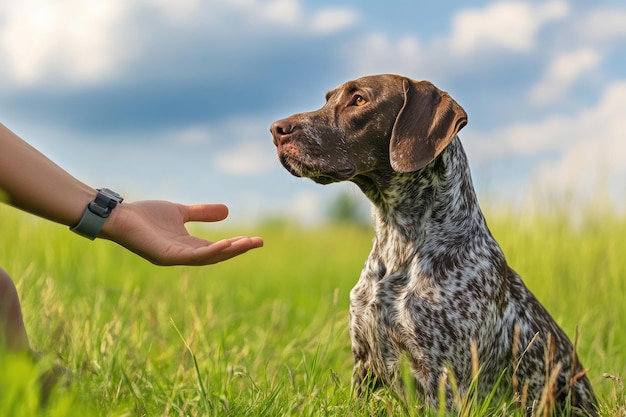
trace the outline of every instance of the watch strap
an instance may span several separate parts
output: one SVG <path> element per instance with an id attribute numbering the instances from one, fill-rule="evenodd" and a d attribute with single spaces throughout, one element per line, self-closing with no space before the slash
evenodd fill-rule
<path id="1" fill-rule="evenodd" d="M 84 212 L 79 222 L 74 226 L 70 228 L 70 230 L 82 236 L 93 240 L 97 237 L 101 230 L 106 220 L 106 218 L 98 215 L 94 213 L 86 207 Z"/>
<path id="2" fill-rule="evenodd" d="M 94 199 L 87 205 L 79 222 L 74 226 L 70 228 L 70 230 L 93 241 L 98 236 L 106 220 L 109 216 L 111 212 L 123 199 L 120 195 L 106 188 L 97 189 L 98 193 Z"/>

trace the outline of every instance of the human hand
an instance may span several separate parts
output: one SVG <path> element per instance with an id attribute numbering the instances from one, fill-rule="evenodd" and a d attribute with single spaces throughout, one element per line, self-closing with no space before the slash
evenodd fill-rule
<path id="1" fill-rule="evenodd" d="M 187 205 L 157 200 L 149 200 L 119 204 L 106 221 L 99 237 L 114 241 L 151 262 L 157 265 L 206 265 L 221 262 L 263 245 L 263 240 L 258 237 L 249 237 L 245 236 L 229 238 L 214 242 L 190 235 L 184 225 L 188 221 L 211 222 L 221 221 L 228 216 L 228 208 L 221 204 L 209 204 Z"/>

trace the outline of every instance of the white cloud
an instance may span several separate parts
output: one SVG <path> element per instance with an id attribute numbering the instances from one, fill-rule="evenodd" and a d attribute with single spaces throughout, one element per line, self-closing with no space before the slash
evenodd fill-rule
<path id="1" fill-rule="evenodd" d="M 622 184 L 626 183 L 626 126 L 626 120 L 623 116 L 623 110 L 626 106 L 626 79 L 608 86 L 596 106 L 583 110 L 571 116 L 552 116 L 535 123 L 516 124 L 487 134 L 473 132 L 465 135 L 463 141 L 471 156 L 471 162 L 480 165 L 507 155 L 520 156 L 540 156 L 546 152 L 553 155 L 536 169 L 534 176 L 539 179 L 539 185 L 545 189 L 564 190 L 576 189 L 582 192 L 589 192 L 603 180 L 608 179 L 615 183 Z"/>
<path id="2" fill-rule="evenodd" d="M 505 1 L 493 3 L 481 9 L 470 9 L 461 11 L 454 17 L 452 25 L 452 33 L 449 41 L 451 50 L 460 55 L 493 48 L 516 51 L 527 51 L 534 47 L 538 33 L 544 24 L 553 20 L 562 18 L 568 14 L 568 4 L 563 0 L 552 0 L 545 3 L 537 4 L 521 1 Z"/>
<path id="3" fill-rule="evenodd" d="M 273 0 L 266 3 L 258 3 L 256 5 L 259 9 L 259 16 L 263 19 L 273 23 L 277 23 L 290 26 L 296 26 L 302 18 L 302 10 L 300 3 L 296 0 Z"/>
<path id="4" fill-rule="evenodd" d="M 184 145 L 197 145 L 201 144 L 210 143 L 213 139 L 215 135 L 211 130 L 205 127 L 199 126 L 190 126 L 169 135 L 169 136 L 173 142 L 178 143 Z"/>
<path id="5" fill-rule="evenodd" d="M 567 98 L 569 91 L 586 77 L 591 77 L 596 75 L 600 81 L 603 76 L 601 71 L 603 62 L 611 56 L 621 40 L 626 39 L 626 10 L 613 8 L 593 8 L 584 12 L 576 14 L 569 21 L 563 38 L 568 39 L 567 45 L 574 48 L 567 51 L 558 50 L 551 54 L 551 59 L 542 78 L 530 89 L 529 98 L 532 104 L 539 105 L 554 104 Z"/>
<path id="6" fill-rule="evenodd" d="M 109 75 L 115 71 L 115 60 L 121 58 L 119 54 L 122 50 L 116 38 L 117 26 L 126 12 L 126 2 L 119 0 L 95 0 L 87 2 L 79 0 L 60 0 L 53 2 L 44 0 L 3 1 L 0 10 L 0 18 L 4 21 L 4 25 L 0 26 L 0 57 L 3 63 L 4 76 L 19 84 L 31 84 L 42 78 L 52 76 L 69 83 L 89 82 Z"/>
<path id="7" fill-rule="evenodd" d="M 158 11 L 160 15 L 168 21 L 174 24 L 184 24 L 198 16 L 202 9 L 202 0 L 179 0 L 175 1 L 169 0 L 144 0 L 146 5 Z M 135 1 L 135 5 L 140 5 L 141 1 Z M 133 3 L 132 0 L 127 0 L 127 3 Z"/>
<path id="8" fill-rule="evenodd" d="M 424 49 L 416 38 L 411 36 L 406 36 L 394 42 L 386 35 L 382 33 L 372 33 L 358 40 L 356 45 L 352 44 L 345 47 L 345 54 L 348 58 L 348 64 L 354 66 L 353 69 L 363 74 L 374 73 L 385 73 L 390 72 L 408 75 L 413 74 L 424 73 L 423 68 L 425 65 L 434 64 L 435 62 L 428 59 L 430 52 Z M 367 50 L 367 54 L 362 52 Z"/>
<path id="9" fill-rule="evenodd" d="M 54 0 L 0 1 L 0 69 L 0 88 L 45 85 L 59 86 L 93 84 L 125 75 L 132 69 L 140 71 L 144 62 L 154 62 L 155 52 L 167 53 L 172 48 L 188 47 L 192 51 L 200 44 L 209 45 L 216 40 L 222 41 L 228 32 L 228 41 L 238 41 L 263 36 L 283 36 L 290 33 L 318 36 L 331 34 L 351 26 L 358 20 L 358 14 L 350 8 L 324 8 L 317 10 L 305 10 L 303 0 L 216 0 L 209 2 L 198 0 Z"/>
<path id="10" fill-rule="evenodd" d="M 245 13 L 262 22 L 268 23 L 271 25 L 282 25 L 281 29 L 288 28 L 297 29 L 299 33 L 311 33 L 321 35 L 328 35 L 345 29 L 353 25 L 358 19 L 358 15 L 354 9 L 350 8 L 329 7 L 314 11 L 305 10 L 302 4 L 302 0 L 272 0 L 268 2 L 262 2 L 258 0 L 252 0 L 246 3 Z"/>
<path id="11" fill-rule="evenodd" d="M 452 74 L 466 73 L 483 69 L 502 61 L 498 54 L 504 51 L 519 53 L 535 52 L 541 31 L 548 24 L 567 17 L 570 13 L 568 3 L 563 0 L 553 0 L 540 4 L 523 1 L 501 1 L 490 4 L 482 8 L 462 9 L 452 17 L 450 32 L 438 38 L 423 40 L 413 35 L 404 36 L 398 39 L 393 39 L 384 33 L 374 32 L 345 47 L 349 62 L 361 73 L 394 72 L 438 81 Z"/>
<path id="12" fill-rule="evenodd" d="M 626 38 L 626 10 L 622 9 L 615 9 L 604 8 L 593 10 L 586 14 L 584 19 L 579 29 L 583 36 L 593 41 L 598 41 L 603 42 L 617 40 Z"/>
<path id="13" fill-rule="evenodd" d="M 535 172 L 534 177 L 544 190 L 553 193 L 576 192 L 576 197 L 587 197 L 593 194 L 599 187 L 612 194 L 613 199 L 620 203 L 624 203 L 624 191 L 626 191 L 626 168 L 623 163 L 626 157 L 626 147 L 616 141 L 614 136 L 608 139 L 596 141 L 591 140 L 575 144 L 565 153 L 556 160 L 543 162 Z"/>
<path id="14" fill-rule="evenodd" d="M 310 224 L 314 224 L 322 219 L 324 214 L 324 206 L 318 193 L 314 193 L 309 191 L 299 191 L 288 204 L 287 214 L 292 217 L 296 218 L 305 223 Z"/>
<path id="15" fill-rule="evenodd" d="M 314 32 L 322 34 L 327 34 L 337 32 L 352 26 L 358 19 L 358 15 L 354 10 L 346 8 L 337 8 L 335 9 L 327 8 L 319 11 L 312 17 L 311 27 Z"/>
<path id="16" fill-rule="evenodd" d="M 560 54 L 554 57 L 550 63 L 542 79 L 531 89 L 530 94 L 531 101 L 536 104 L 546 104 L 556 102 L 563 98 L 569 88 L 573 86 L 580 78 L 598 68 L 602 62 L 602 54 L 598 51 L 587 47 L 583 47 L 574 51 Z"/>
<path id="17" fill-rule="evenodd" d="M 266 172 L 272 169 L 277 164 L 275 152 L 272 151 L 272 147 L 267 145 L 267 143 L 258 141 L 245 141 L 237 144 L 233 147 L 217 155 L 215 159 L 216 167 L 222 172 L 226 174 L 238 176 L 247 176 L 254 175 Z"/>

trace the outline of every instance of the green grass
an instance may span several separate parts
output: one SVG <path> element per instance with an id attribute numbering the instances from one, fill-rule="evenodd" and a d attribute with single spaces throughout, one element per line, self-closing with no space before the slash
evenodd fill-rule
<path id="1" fill-rule="evenodd" d="M 1 206 L 2 241 L 0 264 L 16 279 L 33 348 L 49 355 L 37 364 L 25 357 L 0 353 L 0 416 L 182 416 L 351 416 L 424 415 L 417 398 L 399 399 L 384 391 L 374 393 L 366 400 L 354 398 L 349 387 L 352 364 L 348 331 L 348 295 L 357 278 L 371 245 L 372 231 L 345 226 L 310 230 L 271 223 L 254 230 L 199 229 L 213 239 L 239 234 L 259 234 L 265 238 L 265 247 L 223 264 L 207 267 L 156 267 L 107 241 L 86 241 L 60 227 Z M 602 377 L 605 372 L 619 378 L 626 375 L 626 219 L 613 213 L 585 209 L 577 223 L 568 222 L 560 210 L 556 214 L 531 216 L 492 211 L 487 213 L 489 225 L 506 253 L 508 260 L 571 338 L 579 328 L 579 353 L 599 396 L 603 416 L 626 416 L 624 393 L 619 381 Z M 72 385 L 57 387 L 44 407 L 39 405 L 37 377 L 55 361 L 73 371 Z M 474 405 L 467 416 L 507 415 L 512 409 L 497 401 Z"/>

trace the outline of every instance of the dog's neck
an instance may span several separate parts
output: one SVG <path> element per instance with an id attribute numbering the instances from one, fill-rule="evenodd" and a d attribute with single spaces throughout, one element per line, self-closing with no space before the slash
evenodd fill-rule
<path id="1" fill-rule="evenodd" d="M 404 269 L 417 258 L 426 259 L 438 259 L 443 255 L 457 252 L 462 246 L 475 239 L 491 240 L 497 246 L 487 227 L 474 190 L 467 160 L 462 146 L 457 136 L 436 159 L 417 172 L 404 174 L 385 172 L 355 179 L 354 181 L 373 203 L 376 234 L 374 253 L 379 254 L 387 269 Z"/>

